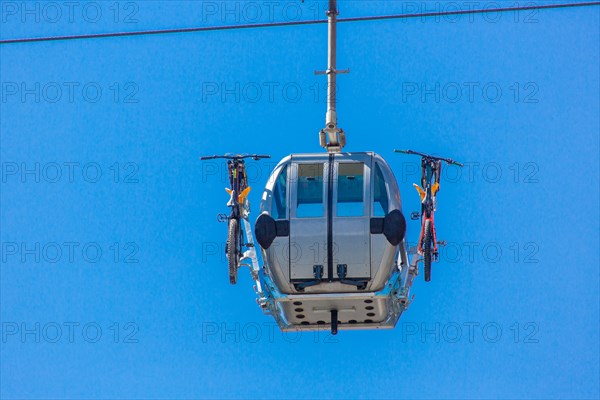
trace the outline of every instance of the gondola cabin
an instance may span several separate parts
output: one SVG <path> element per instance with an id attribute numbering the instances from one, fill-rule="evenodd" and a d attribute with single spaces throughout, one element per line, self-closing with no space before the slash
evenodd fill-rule
<path id="1" fill-rule="evenodd" d="M 331 325 L 331 329 L 393 327 L 407 301 L 408 290 L 402 291 L 408 277 L 408 259 L 405 241 L 406 223 L 402 212 L 400 194 L 393 172 L 382 157 L 372 152 L 341 153 L 293 154 L 283 159 L 274 169 L 263 193 L 260 213 L 255 226 L 256 239 L 260 246 L 264 262 L 265 292 L 259 299 L 264 309 L 275 316 L 282 328 L 317 328 L 321 325 Z"/>

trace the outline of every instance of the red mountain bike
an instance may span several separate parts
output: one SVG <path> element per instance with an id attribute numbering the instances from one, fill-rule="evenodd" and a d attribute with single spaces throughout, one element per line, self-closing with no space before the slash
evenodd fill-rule
<path id="1" fill-rule="evenodd" d="M 412 155 L 417 155 L 421 156 L 421 168 L 422 172 L 421 181 L 421 186 L 413 184 L 418 192 L 420 197 L 422 206 L 420 215 L 422 222 L 421 230 L 417 248 L 418 254 L 422 255 L 423 259 L 425 274 L 425 282 L 431 281 L 431 263 L 438 260 L 438 246 L 434 221 L 434 213 L 436 209 L 436 196 L 439 191 L 440 185 L 440 179 L 443 162 L 452 165 L 463 167 L 463 164 L 450 159 L 433 156 L 411 150 L 395 150 L 395 152 Z M 411 213 L 411 219 L 419 219 L 419 212 Z"/>

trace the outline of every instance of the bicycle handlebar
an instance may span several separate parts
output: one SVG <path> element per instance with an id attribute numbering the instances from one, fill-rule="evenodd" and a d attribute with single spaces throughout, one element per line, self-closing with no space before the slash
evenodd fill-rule
<path id="1" fill-rule="evenodd" d="M 241 160 L 247 158 L 251 158 L 255 160 L 266 159 L 270 158 L 270 156 L 268 155 L 246 154 L 226 154 L 224 155 L 203 156 L 199 158 L 202 160 L 219 159 L 237 160 Z"/>
<path id="2" fill-rule="evenodd" d="M 411 155 L 418 155 L 426 159 L 433 160 L 438 160 L 446 162 L 448 164 L 456 165 L 460 167 L 461 167 L 465 166 L 463 164 L 448 158 L 437 157 L 422 153 L 411 150 L 401 150 L 395 149 L 394 152 Z"/>

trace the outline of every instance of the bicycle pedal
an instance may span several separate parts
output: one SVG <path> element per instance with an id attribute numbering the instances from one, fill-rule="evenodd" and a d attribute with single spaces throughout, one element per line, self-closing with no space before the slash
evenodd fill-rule
<path id="1" fill-rule="evenodd" d="M 217 221 L 220 222 L 228 222 L 229 218 L 226 214 L 225 214 L 219 213 L 221 214 L 217 214 Z"/>

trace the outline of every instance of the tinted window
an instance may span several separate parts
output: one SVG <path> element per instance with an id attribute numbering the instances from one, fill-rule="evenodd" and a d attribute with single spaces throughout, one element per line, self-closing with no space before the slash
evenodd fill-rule
<path id="1" fill-rule="evenodd" d="M 340 163 L 338 167 L 337 192 L 337 216 L 342 217 L 362 216 L 364 208 L 363 201 L 364 192 L 363 188 L 364 184 L 364 163 Z"/>
<path id="2" fill-rule="evenodd" d="M 298 218 L 319 217 L 323 217 L 323 163 L 316 164 L 298 164 L 298 177 L 297 204 L 296 215 Z"/>
<path id="3" fill-rule="evenodd" d="M 381 217 L 386 215 L 388 211 L 388 195 L 386 186 L 382 171 L 377 163 L 375 165 L 374 193 L 373 216 L 377 216 Z"/>
<path id="4" fill-rule="evenodd" d="M 273 197 L 271 209 L 272 217 L 275 219 L 287 219 L 286 211 L 287 213 L 287 165 L 281 171 L 276 179 L 273 191 Z"/>

